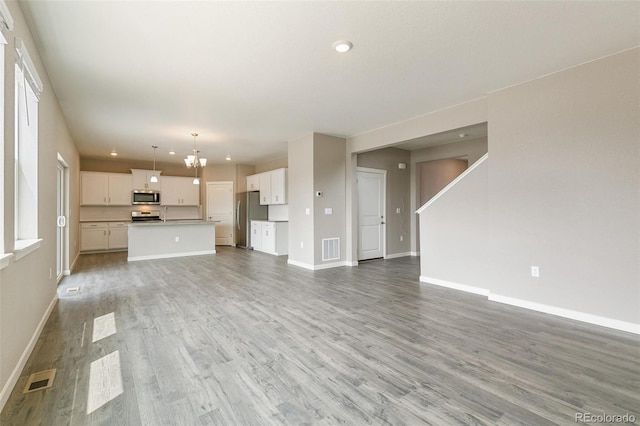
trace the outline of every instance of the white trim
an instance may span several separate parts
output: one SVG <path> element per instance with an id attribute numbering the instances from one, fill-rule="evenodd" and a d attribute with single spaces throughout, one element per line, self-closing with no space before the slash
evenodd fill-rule
<path id="1" fill-rule="evenodd" d="M 289 259 L 288 258 L 287 263 L 291 265 L 300 267 L 311 270 L 314 270 L 314 266 L 312 265 L 297 261 Z"/>
<path id="2" fill-rule="evenodd" d="M 18 57 L 16 62 L 23 65 L 26 76 L 37 98 L 39 99 L 44 87 L 42 81 L 37 72 L 37 70 L 30 56 L 23 40 L 17 37 L 15 39 L 15 49 Z"/>
<path id="3" fill-rule="evenodd" d="M 1 391 L 0 392 L 0 411 L 3 409 L 12 391 L 20 377 L 20 375 L 25 366 L 50 315 L 53 310 L 58 299 L 57 293 L 55 293 L 53 298 L 40 321 L 27 346 L 24 350 L 19 360 Z"/>
<path id="4" fill-rule="evenodd" d="M 413 251 L 409 253 L 411 254 L 409 255 L 414 256 L 420 256 L 420 252 Z"/>
<path id="5" fill-rule="evenodd" d="M 1 254 L 0 257 L 0 270 L 1 270 L 7 267 L 9 264 L 11 260 L 11 259 L 14 255 L 13 253 L 9 253 L 7 254 Z"/>
<path id="6" fill-rule="evenodd" d="M 469 174 L 476 168 L 485 161 L 486 161 L 488 157 L 488 152 L 479 159 L 469 167 L 440 191 L 416 211 L 417 215 L 418 214 L 422 213 L 426 208 L 432 204 L 445 193 L 447 192 L 461 180 Z"/>
<path id="7" fill-rule="evenodd" d="M 351 267 L 358 266 L 358 261 L 345 261 L 345 265 Z"/>
<path id="8" fill-rule="evenodd" d="M 425 283 L 434 285 L 453 289 L 466 292 L 485 296 L 489 296 L 490 290 L 482 288 L 461 284 L 443 280 L 424 276 L 420 276 L 419 280 Z"/>
<path id="9" fill-rule="evenodd" d="M 490 294 L 487 298 L 491 301 L 519 307 L 548 314 L 575 320 L 627 332 L 635 334 L 640 334 L 640 324 L 628 322 L 576 311 L 538 303 L 520 299 L 494 294 Z"/>
<path id="10" fill-rule="evenodd" d="M 192 252 L 186 252 L 165 254 L 140 256 L 128 257 L 127 261 L 131 262 L 132 261 L 148 260 L 169 258 L 182 257 L 195 256 L 202 255 L 215 254 L 217 250 L 208 250 Z"/>
<path id="11" fill-rule="evenodd" d="M 31 239 L 29 240 L 16 240 L 14 244 L 14 249 L 15 261 L 17 261 L 31 253 L 39 248 L 43 239 Z"/>
<path id="12" fill-rule="evenodd" d="M 14 21 L 6 4 L 5 0 L 0 0 L 0 18 L 4 24 L 2 30 L 6 30 L 13 31 L 14 29 Z"/>
<path id="13" fill-rule="evenodd" d="M 411 256 L 411 252 L 405 252 L 401 253 L 397 253 L 391 254 L 384 256 L 384 259 L 392 259 L 396 258 L 405 257 Z"/>
<path id="14" fill-rule="evenodd" d="M 354 265 L 349 265 L 349 262 L 336 262 L 324 264 L 317 265 L 313 265 L 293 260 L 289 259 L 288 258 L 287 263 L 291 265 L 300 267 L 311 270 L 320 270 L 333 268 L 347 266 L 356 266 Z"/>
<path id="15" fill-rule="evenodd" d="M 80 255 L 80 252 L 77 252 L 75 257 L 73 261 L 70 266 L 70 271 L 72 271 L 76 268 L 75 267 Z"/>

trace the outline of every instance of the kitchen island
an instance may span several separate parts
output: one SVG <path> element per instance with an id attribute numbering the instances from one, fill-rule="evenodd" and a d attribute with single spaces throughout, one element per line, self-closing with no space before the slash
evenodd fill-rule
<path id="1" fill-rule="evenodd" d="M 216 253 L 215 246 L 215 226 L 214 222 L 198 220 L 178 220 L 162 222 L 133 222 L 128 225 L 128 261 L 134 261 L 164 258 L 211 254 Z"/>

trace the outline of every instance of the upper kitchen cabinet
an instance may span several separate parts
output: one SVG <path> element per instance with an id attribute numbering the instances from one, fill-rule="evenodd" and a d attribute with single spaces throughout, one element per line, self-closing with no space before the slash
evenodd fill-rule
<path id="1" fill-rule="evenodd" d="M 287 168 L 280 168 L 282 169 L 277 169 L 270 172 L 271 194 L 271 204 L 287 204 Z"/>
<path id="2" fill-rule="evenodd" d="M 257 174 L 255 175 L 251 175 L 246 177 L 247 183 L 247 191 L 259 191 L 260 189 L 260 176 L 261 175 Z"/>
<path id="3" fill-rule="evenodd" d="M 81 172 L 81 205 L 110 205 L 114 206 L 125 205 L 131 205 L 132 175 L 121 173 Z"/>
<path id="4" fill-rule="evenodd" d="M 258 175 L 259 179 L 260 195 L 260 205 L 267 205 L 271 204 L 271 176 L 270 172 L 265 172 Z"/>
<path id="5" fill-rule="evenodd" d="M 254 189 L 250 189 L 250 178 L 258 181 L 258 183 L 260 194 L 260 205 L 287 204 L 287 168 L 281 168 L 247 177 L 247 191 L 256 190 Z"/>
<path id="6" fill-rule="evenodd" d="M 200 205 L 200 186 L 193 184 L 193 178 L 187 177 L 163 176 L 161 182 L 161 204 L 167 206 L 196 206 Z"/>
<path id="7" fill-rule="evenodd" d="M 131 169 L 132 174 L 133 178 L 133 189 L 160 190 L 161 188 L 160 175 L 163 171 L 157 170 L 155 172 L 152 170 L 135 169 Z M 150 182 L 151 177 L 155 174 L 158 178 L 158 182 Z"/>

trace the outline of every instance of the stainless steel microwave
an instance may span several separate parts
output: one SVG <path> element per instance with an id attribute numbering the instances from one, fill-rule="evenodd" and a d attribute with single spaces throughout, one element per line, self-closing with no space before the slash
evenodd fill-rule
<path id="1" fill-rule="evenodd" d="M 160 205 L 160 192 L 155 190 L 132 190 L 132 205 Z"/>

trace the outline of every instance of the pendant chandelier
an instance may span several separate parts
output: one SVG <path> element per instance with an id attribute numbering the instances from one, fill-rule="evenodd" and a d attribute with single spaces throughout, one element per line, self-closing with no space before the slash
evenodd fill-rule
<path id="1" fill-rule="evenodd" d="M 203 168 L 206 166 L 207 160 L 206 158 L 201 158 L 197 156 L 199 152 L 196 147 L 196 139 L 199 134 L 194 132 L 190 134 L 194 137 L 193 153 L 187 156 L 184 160 L 187 168 L 194 168 L 195 174 L 194 181 L 193 179 L 193 184 L 199 184 L 200 182 L 198 176 L 198 166 Z"/>
<path id="2" fill-rule="evenodd" d="M 155 168 L 156 166 L 156 149 L 159 147 L 155 145 L 152 146 L 152 147 L 154 151 L 153 158 L 153 173 L 151 177 L 150 178 L 150 182 L 153 183 L 157 183 L 158 181 L 158 177 L 157 177 Z"/>

